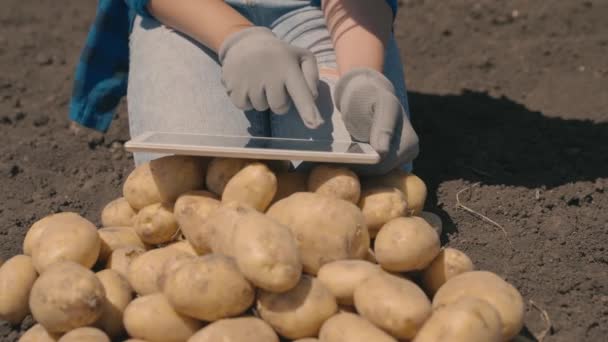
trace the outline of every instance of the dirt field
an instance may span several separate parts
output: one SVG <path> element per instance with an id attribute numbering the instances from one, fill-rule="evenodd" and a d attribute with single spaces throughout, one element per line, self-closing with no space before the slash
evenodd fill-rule
<path id="1" fill-rule="evenodd" d="M 414 124 L 422 139 L 422 152 L 415 169 L 431 188 L 426 208 L 440 214 L 445 221 L 444 243 L 466 250 L 480 268 L 497 272 L 517 286 L 529 303 L 526 315 L 526 328 L 529 335 L 539 335 L 547 325 L 541 314 L 531 303 L 546 311 L 552 326 L 544 341 L 606 341 L 608 329 L 608 139 L 608 0 L 505 1 L 473 0 L 434 1 L 412 0 L 403 2 L 395 30 L 404 56 Z M 95 8 L 95 0 L 1 0 L 0 11 L 0 257 L 6 258 L 18 253 L 26 230 L 34 221 L 54 211 L 78 211 L 98 224 L 101 206 L 120 194 L 120 186 L 132 167 L 132 159 L 120 149 L 129 136 L 124 105 L 107 135 L 69 129 L 66 112 L 75 63 Z M 0 341 L 16 341 L 21 332 L 33 323 L 28 318 L 21 328 L 0 323 Z M 487 216 L 495 225 L 468 212 L 465 207 Z"/>

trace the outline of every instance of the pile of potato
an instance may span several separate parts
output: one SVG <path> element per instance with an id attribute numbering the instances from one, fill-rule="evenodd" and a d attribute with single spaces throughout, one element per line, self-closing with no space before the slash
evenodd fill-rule
<path id="1" fill-rule="evenodd" d="M 440 247 L 441 220 L 434 214 L 423 211 L 427 187 L 417 176 L 397 170 L 383 177 L 361 178 L 345 167 L 319 164 L 308 173 L 289 172 L 285 163 L 232 159 L 167 156 L 137 167 L 124 182 L 123 196 L 106 205 L 101 214 L 101 229 L 75 212 L 54 213 L 32 224 L 23 242 L 23 253 L 6 260 L 0 268 L 0 318 L 18 325 L 30 312 L 37 324 L 22 335 L 20 342 L 72 341 L 225 342 L 276 342 L 280 340 L 337 342 L 444 341 L 509 341 L 521 330 L 524 308 L 522 297 L 514 287 L 491 272 L 476 270 L 470 258 L 460 250 Z"/>

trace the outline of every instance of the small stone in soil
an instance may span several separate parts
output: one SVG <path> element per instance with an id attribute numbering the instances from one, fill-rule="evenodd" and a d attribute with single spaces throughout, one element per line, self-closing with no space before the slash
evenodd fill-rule
<path id="1" fill-rule="evenodd" d="M 43 126 L 47 125 L 50 119 L 49 118 L 47 115 L 42 115 L 38 117 L 33 121 L 34 126 L 37 127 Z"/>
<path id="2" fill-rule="evenodd" d="M 49 56 L 42 54 L 38 54 L 36 57 L 36 61 L 38 65 L 44 66 L 47 65 L 51 65 L 53 62 L 53 58 Z"/>

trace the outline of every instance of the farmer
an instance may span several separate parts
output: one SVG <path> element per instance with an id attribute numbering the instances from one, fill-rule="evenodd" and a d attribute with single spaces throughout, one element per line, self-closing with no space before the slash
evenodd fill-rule
<path id="1" fill-rule="evenodd" d="M 398 166 L 409 170 L 418 152 L 418 138 L 410 123 L 402 64 L 392 31 L 398 0 L 288 0 L 100 0 L 96 19 L 87 39 L 76 73 L 74 90 L 70 108 L 70 118 L 81 125 L 101 131 L 107 130 L 113 118 L 113 111 L 123 96 L 127 95 L 130 133 L 134 136 L 148 130 L 169 132 L 282 137 L 325 140 L 367 141 L 382 157 L 381 162 L 358 171 L 371 174 L 385 173 Z M 152 157 L 137 153 L 134 160 L 139 163 Z"/>

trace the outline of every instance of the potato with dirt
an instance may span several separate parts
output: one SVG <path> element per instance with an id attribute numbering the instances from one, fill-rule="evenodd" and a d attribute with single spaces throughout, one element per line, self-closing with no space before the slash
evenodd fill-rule
<path id="1" fill-rule="evenodd" d="M 133 300 L 133 291 L 127 280 L 116 271 L 106 269 L 96 273 L 97 278 L 101 281 L 106 295 L 103 304 L 102 314 L 94 325 L 106 333 L 113 338 L 120 337 L 124 332 L 123 317 L 123 313 L 126 307 Z"/>
<path id="2" fill-rule="evenodd" d="M 386 342 L 397 342 L 397 340 L 362 317 L 354 313 L 347 313 L 343 312 L 335 315 L 330 318 L 323 324 L 319 333 L 319 341 L 326 342 Z"/>
<path id="3" fill-rule="evenodd" d="M 33 265 L 32 258 L 26 255 L 17 255 L 8 259 L 0 268 L 0 320 L 4 320 L 14 325 L 21 323 L 26 316 L 30 313 L 29 304 L 29 296 L 34 283 L 38 277 L 38 275 Z"/>
<path id="4" fill-rule="evenodd" d="M 206 231 L 204 227 L 205 222 L 210 215 L 220 206 L 221 202 L 215 194 L 207 191 L 193 191 L 184 194 L 179 197 L 175 203 L 174 208 L 174 215 L 184 236 L 190 243 L 196 252 L 200 255 L 206 254 L 211 252 L 210 241 L 211 233 Z"/>
<path id="5" fill-rule="evenodd" d="M 321 266 L 332 261 L 347 259 L 365 259 L 370 245 L 370 236 L 360 209 L 355 205 L 347 201 L 324 196 L 313 193 L 297 193 L 273 204 L 266 213 L 269 217 L 290 228 L 298 244 L 298 248 L 305 272 L 315 275 Z"/>
<path id="6" fill-rule="evenodd" d="M 413 339 L 431 313 L 431 303 L 424 292 L 412 281 L 385 273 L 379 273 L 364 280 L 356 289 L 354 295 L 354 302 L 358 313 L 375 325 L 398 339 Z"/>
<path id="7" fill-rule="evenodd" d="M 365 218 L 365 221 L 371 236 L 375 237 L 382 226 L 391 220 L 400 217 L 405 216 L 407 212 L 407 203 L 405 197 L 401 191 L 395 188 L 387 187 L 375 187 L 363 191 L 360 200 L 358 204 Z"/>
<path id="8" fill-rule="evenodd" d="M 69 215 L 58 220 L 57 225 L 50 226 L 42 231 L 32 251 L 32 259 L 35 267 L 38 273 L 42 273 L 51 265 L 56 262 L 69 261 L 77 262 L 87 268 L 90 268 L 97 262 L 101 247 L 101 241 L 95 225 L 86 219 L 80 216 Z"/>
<path id="9" fill-rule="evenodd" d="M 345 167 L 333 165 L 319 164 L 312 169 L 309 175 L 307 183 L 308 191 L 321 195 L 345 200 L 355 204 L 359 202 L 361 191 L 361 187 L 359 177 L 352 171 Z"/>
<path id="10" fill-rule="evenodd" d="M 162 291 L 158 286 L 158 280 L 162 274 L 163 268 L 166 263 L 179 258 L 194 258 L 191 254 L 172 248 L 163 247 L 161 248 L 150 250 L 138 256 L 130 262 L 127 271 L 127 280 L 137 294 L 145 295 Z"/>
<path id="11" fill-rule="evenodd" d="M 172 269 L 165 277 L 162 290 L 168 301 L 177 312 L 204 321 L 214 321 L 224 318 L 232 317 L 242 314 L 253 304 L 255 293 L 254 288 L 241 273 L 233 259 L 222 255 L 211 254 L 198 257 L 183 263 Z"/>
<path id="12" fill-rule="evenodd" d="M 276 172 L 277 182 L 277 190 L 272 202 L 273 203 L 285 198 L 295 193 L 300 192 L 306 192 L 308 188 L 307 181 L 308 183 L 308 175 L 304 172 L 295 172 L 284 171 L 282 172 Z"/>
<path id="13" fill-rule="evenodd" d="M 168 204 L 160 203 L 154 203 L 156 204 L 149 205 L 141 209 L 136 216 L 134 222 L 134 230 L 143 242 L 152 245 L 157 245 L 171 241 L 175 238 L 178 231 L 178 223 L 173 214 L 173 206 Z"/>
<path id="14" fill-rule="evenodd" d="M 325 285 L 332 293 L 337 300 L 338 304 L 350 306 L 354 304 L 353 299 L 355 288 L 363 281 L 372 275 L 383 272 L 382 268 L 378 265 L 364 260 L 339 260 L 323 265 L 320 269 L 317 275 L 319 281 Z"/>
<path id="15" fill-rule="evenodd" d="M 138 210 L 150 205 L 157 203 L 172 203 L 176 200 L 178 196 L 188 191 L 201 189 L 204 185 L 205 175 L 205 166 L 206 162 L 203 158 L 188 156 L 165 156 L 142 164 L 136 167 L 129 175 L 123 185 L 123 196 L 128 202 L 133 209 Z"/>
<path id="16" fill-rule="evenodd" d="M 38 220 L 28 229 L 23 242 L 23 254 L 31 256 L 35 247 L 36 246 L 43 231 L 50 227 L 54 227 L 61 226 L 65 224 L 71 224 L 76 221 L 76 222 L 81 221 L 82 217 L 78 214 L 73 212 L 62 212 L 60 213 L 50 214 Z"/>
<path id="17" fill-rule="evenodd" d="M 362 182 L 364 188 L 370 188 L 383 186 L 386 187 L 393 187 L 399 189 L 405 196 L 408 207 L 407 216 L 419 215 L 423 210 L 427 195 L 427 188 L 424 182 L 419 177 L 412 173 L 409 173 L 400 169 L 395 169 L 387 174 L 380 176 L 366 177 Z"/>
<path id="18" fill-rule="evenodd" d="M 439 289 L 433 298 L 433 309 L 436 310 L 441 307 L 455 302 L 464 297 L 472 297 L 487 301 L 491 305 L 496 309 L 500 316 L 502 323 L 502 340 L 508 340 L 517 335 L 523 326 L 523 318 L 525 307 L 522 296 L 516 288 L 494 273 L 487 271 L 468 271 L 460 274 L 451 278 L 442 286 Z"/>
<path id="19" fill-rule="evenodd" d="M 377 235 L 374 244 L 374 248 L 375 256 L 379 263 L 385 269 L 392 272 L 405 272 L 422 270 L 427 267 L 440 252 L 440 242 L 439 237 L 434 229 L 423 219 L 419 217 L 400 217 L 390 221 L 383 226 Z"/>
<path id="20" fill-rule="evenodd" d="M 502 324 L 500 316 L 493 306 L 486 301 L 471 297 L 462 297 L 462 298 L 450 304 L 438 308 L 434 310 L 431 316 L 425 323 L 412 342 L 437 342 L 444 341 L 446 336 L 449 336 L 450 342 L 466 342 L 473 341 L 496 342 L 502 342 Z"/>
<path id="21" fill-rule="evenodd" d="M 106 294 L 102 283 L 92 271 L 75 262 L 69 261 L 52 264 L 44 273 L 43 272 L 35 282 L 30 293 L 29 304 L 33 318 L 51 332 L 66 332 L 81 327 L 93 324 L 101 315 Z"/>
<path id="22" fill-rule="evenodd" d="M 450 279 L 462 273 L 471 271 L 474 269 L 474 265 L 470 258 L 465 253 L 454 248 L 447 247 L 442 250 L 426 269 L 422 272 L 422 284 L 424 288 L 429 294 L 434 295 L 442 285 L 446 283 Z"/>
<path id="23" fill-rule="evenodd" d="M 265 164 L 259 162 L 255 162 L 247 165 L 240 170 L 226 183 L 222 196 L 222 203 L 237 202 L 251 206 L 261 212 L 263 212 L 267 209 L 275 195 L 277 190 L 277 179 L 275 175 Z"/>
<path id="24" fill-rule="evenodd" d="M 248 316 L 243 317 L 222 319 L 214 322 L 206 326 L 191 337 L 187 342 L 245 342 L 279 342 L 279 338 L 272 328 L 264 321 L 256 317 Z"/>
<path id="25" fill-rule="evenodd" d="M 231 158 L 213 158 L 210 162 L 207 170 L 205 183 L 208 190 L 219 196 L 223 194 L 225 186 L 234 175 L 247 165 L 254 161 L 245 159 Z"/>
<path id="26" fill-rule="evenodd" d="M 135 247 L 131 246 L 127 247 L 119 248 L 113 251 L 108 258 L 106 263 L 105 268 L 113 270 L 117 272 L 122 276 L 126 278 L 128 277 L 128 267 L 131 262 L 137 257 L 142 254 L 146 252 L 146 249 L 139 247 Z"/>
<path id="27" fill-rule="evenodd" d="M 62 334 L 60 333 L 52 333 L 46 330 L 41 324 L 37 323 L 30 328 L 19 338 L 18 342 L 57 342 Z"/>
<path id="28" fill-rule="evenodd" d="M 165 296 L 161 293 L 146 295 L 136 298 L 125 308 L 123 321 L 126 329 L 130 337 L 144 340 L 148 342 L 181 342 L 186 341 L 202 327 L 203 323 L 195 319 L 178 313 L 174 310 Z"/>
<path id="29" fill-rule="evenodd" d="M 126 247 L 136 247 L 144 249 L 149 248 L 140 238 L 134 228 L 125 226 L 118 226 L 116 227 L 106 227 L 98 229 L 98 233 L 101 240 L 100 250 L 98 260 L 105 263 L 114 250 Z"/>
<path id="30" fill-rule="evenodd" d="M 99 329 L 92 327 L 81 327 L 68 332 L 60 338 L 57 342 L 111 342 L 111 341 L 107 334 L 103 331 Z"/>
<path id="31" fill-rule="evenodd" d="M 133 226 L 133 219 L 137 213 L 131 206 L 127 200 L 123 197 L 119 197 L 105 205 L 101 213 L 101 222 L 103 227 L 115 227 L 126 226 L 128 227 Z"/>
<path id="32" fill-rule="evenodd" d="M 296 287 L 286 292 L 280 293 L 274 293 L 262 290 L 258 290 L 258 294 L 256 307 L 258 313 L 264 321 L 268 322 L 279 334 L 286 338 L 293 339 L 312 337 L 317 336 L 322 325 L 328 318 L 335 314 L 338 310 L 336 299 L 329 290 L 317 278 L 307 275 L 303 275 Z"/>

